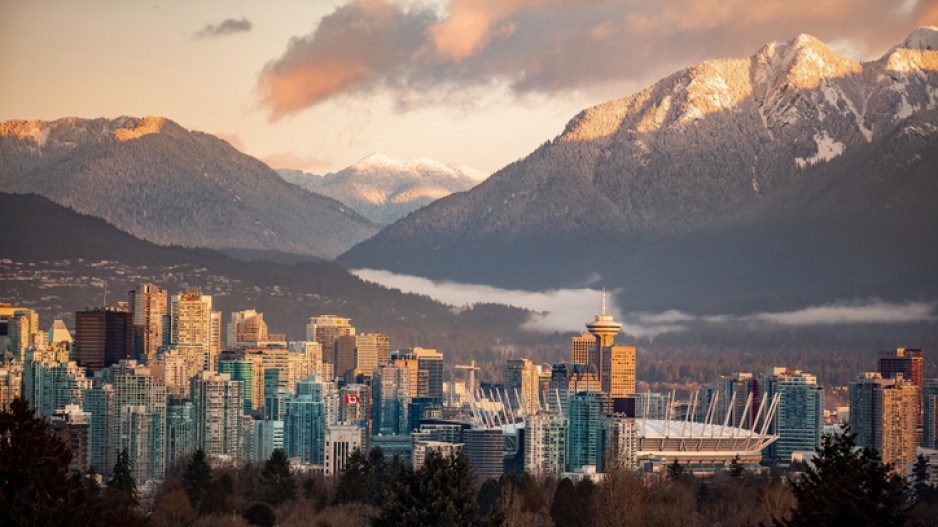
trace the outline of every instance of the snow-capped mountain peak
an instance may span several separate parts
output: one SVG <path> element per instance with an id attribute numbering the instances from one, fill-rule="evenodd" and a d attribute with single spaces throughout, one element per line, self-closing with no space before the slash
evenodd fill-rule
<path id="1" fill-rule="evenodd" d="M 281 176 L 289 182 L 310 190 L 339 200 L 363 215 L 379 223 L 390 223 L 435 200 L 452 194 L 470 189 L 486 177 L 484 173 L 467 167 L 426 158 L 399 160 L 380 153 L 373 153 L 342 170 L 321 177 L 296 171 L 280 170 Z"/>

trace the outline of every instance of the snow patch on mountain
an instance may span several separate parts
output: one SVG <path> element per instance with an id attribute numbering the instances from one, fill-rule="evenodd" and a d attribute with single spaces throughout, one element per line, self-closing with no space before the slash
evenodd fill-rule
<path id="1" fill-rule="evenodd" d="M 814 134 L 814 140 L 817 146 L 817 153 L 813 156 L 809 158 L 795 158 L 795 163 L 801 168 L 821 162 L 827 162 L 844 153 L 844 144 L 830 137 L 826 130 L 821 133 Z"/>
<path id="2" fill-rule="evenodd" d="M 336 199 L 377 223 L 391 223 L 417 209 L 443 197 L 472 188 L 487 176 L 483 172 L 467 167 L 426 158 L 407 160 L 398 160 L 376 152 L 360 160 L 353 165 L 337 172 L 320 176 L 299 171 L 283 169 L 277 171 L 285 180 L 313 192 Z"/>

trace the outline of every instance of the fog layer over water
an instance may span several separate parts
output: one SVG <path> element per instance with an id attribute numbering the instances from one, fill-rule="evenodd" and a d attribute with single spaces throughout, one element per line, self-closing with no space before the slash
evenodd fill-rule
<path id="1" fill-rule="evenodd" d="M 735 315 L 701 316 L 671 309 L 660 313 L 634 312 L 623 312 L 615 302 L 616 290 L 607 297 L 607 311 L 623 324 L 623 332 L 634 337 L 652 337 L 661 333 L 682 331 L 695 324 L 734 324 L 794 326 L 928 322 L 938 320 L 935 303 L 919 302 L 896 303 L 873 299 L 834 303 L 781 312 L 759 312 L 741 316 Z M 561 289 L 536 292 L 504 289 L 483 285 L 431 280 L 423 277 L 396 274 L 388 271 L 369 269 L 358 269 L 351 272 L 363 279 L 406 292 L 426 295 L 436 300 L 459 308 L 481 303 L 495 303 L 515 306 L 537 312 L 522 327 L 528 330 L 546 332 L 584 331 L 584 326 L 601 308 L 601 291 L 593 289 Z"/>

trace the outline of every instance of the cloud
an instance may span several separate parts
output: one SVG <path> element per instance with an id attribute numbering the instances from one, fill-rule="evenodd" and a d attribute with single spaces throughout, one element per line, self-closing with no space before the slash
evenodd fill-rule
<path id="1" fill-rule="evenodd" d="M 646 85 L 669 73 L 703 59 L 747 56 L 769 41 L 790 39 L 807 32 L 854 53 L 880 53 L 904 38 L 918 25 L 938 24 L 938 8 L 929 2 L 902 0 L 767 0 L 759 3 L 746 0 L 632 0 L 452 0 L 443 11 L 412 3 L 398 5 L 385 0 L 353 0 L 323 18 L 312 33 L 292 39 L 282 56 L 268 63 L 259 74 L 258 89 L 263 103 L 274 120 L 337 96 L 355 96 L 385 89 L 401 101 L 401 110 L 415 107 L 414 98 L 425 98 L 429 104 L 437 104 L 464 90 L 495 85 L 507 86 L 514 95 L 573 91 L 603 85 Z"/>
<path id="2" fill-rule="evenodd" d="M 762 312 L 744 315 L 723 315 L 701 316 L 676 310 L 669 310 L 659 313 L 623 312 L 615 302 L 618 291 L 612 291 L 608 301 L 608 310 L 622 325 L 622 332 L 634 338 L 650 338 L 663 333 L 681 332 L 695 326 L 734 325 L 744 324 L 750 327 L 846 325 L 851 324 L 900 324 L 938 321 L 935 304 L 923 302 L 894 303 L 875 299 L 864 301 L 834 303 L 781 312 Z M 407 292 L 426 295 L 441 302 L 459 307 L 482 303 L 498 303 L 527 309 L 535 312 L 521 329 L 538 332 L 577 332 L 585 330 L 585 325 L 600 308 L 600 292 L 590 288 L 549 290 L 538 292 L 502 289 L 490 286 L 442 281 L 372 269 L 358 269 L 351 271 L 362 279 Z"/>
<path id="3" fill-rule="evenodd" d="M 800 310 L 776 313 L 759 313 L 750 315 L 745 319 L 790 326 L 858 324 L 895 324 L 936 321 L 934 303 L 914 302 L 902 304 L 874 300 L 867 303 L 841 304 L 808 307 Z"/>
<path id="4" fill-rule="evenodd" d="M 245 16 L 240 19 L 236 19 L 232 18 L 226 19 L 217 24 L 207 24 L 200 30 L 193 35 L 194 38 L 213 38 L 238 33 L 251 31 L 253 25 Z"/>

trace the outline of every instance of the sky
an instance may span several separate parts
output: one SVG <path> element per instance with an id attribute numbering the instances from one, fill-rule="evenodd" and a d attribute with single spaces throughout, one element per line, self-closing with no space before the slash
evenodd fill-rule
<path id="1" fill-rule="evenodd" d="M 523 156 L 561 132 L 566 122 L 583 108 L 635 92 L 673 72 L 705 59 L 750 56 L 767 42 L 790 40 L 801 33 L 811 33 L 838 51 L 863 60 L 875 59 L 921 25 L 938 25 L 938 0 L 515 0 L 340 0 L 138 1 L 64 0 L 0 1 L 0 120 L 162 115 L 188 128 L 217 135 L 276 168 L 295 168 L 321 173 L 339 170 L 374 152 L 402 159 L 425 157 L 460 164 L 490 173 Z"/>

